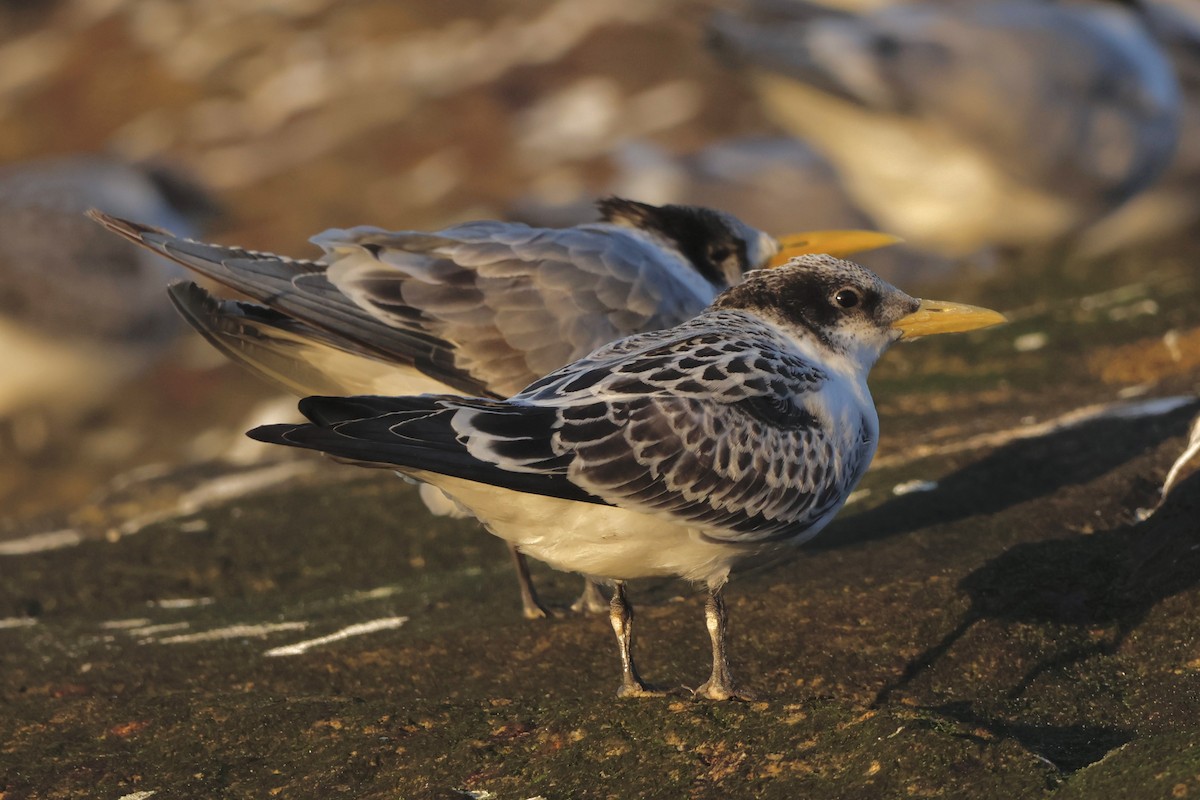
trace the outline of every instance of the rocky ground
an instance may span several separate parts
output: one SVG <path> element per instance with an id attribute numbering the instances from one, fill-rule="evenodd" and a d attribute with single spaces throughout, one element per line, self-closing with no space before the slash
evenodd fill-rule
<path id="1" fill-rule="evenodd" d="M 232 371 L 165 367 L 120 397 L 98 419 L 141 432 L 119 464 L 91 462 L 66 446 L 31 465 L 3 464 L 5 518 L 0 526 L 0 798 L 292 797 L 431 798 L 750 797 L 1160 798 L 1200 794 L 1200 458 L 1179 469 L 1168 496 L 1159 496 L 1200 409 L 1200 284 L 1192 243 L 1084 266 L 1029 260 L 920 287 L 924 293 L 1001 307 L 1015 320 L 1003 329 L 896 346 L 872 375 L 884 436 L 876 463 L 842 517 L 793 559 L 736 576 L 729 588 L 733 670 L 757 700 L 719 704 L 695 701 L 688 690 L 706 677 L 708 646 L 698 594 L 681 582 L 634 583 L 638 653 L 647 679 L 676 691 L 661 700 L 617 701 L 617 658 L 607 620 L 562 613 L 552 620 L 523 621 L 505 549 L 471 523 L 429 517 L 412 488 L 386 474 L 327 463 L 312 455 L 230 453 L 251 408 L 272 396 Z M 291 30 L 420 42 L 438 32 L 444 71 L 407 87 L 422 112 L 350 131 L 334 146 L 242 181 L 205 161 L 220 149 L 184 121 L 203 119 L 206 81 L 226 81 L 228 98 L 272 96 L 237 87 L 283 64 L 242 53 L 237 26 L 212 11 L 199 46 L 161 46 L 202 4 L 91 2 L 5 5 L 12 45 L 48 31 L 65 45 L 47 72 L 2 72 L 8 105 L 27 126 L 0 126 L 7 157 L 85 146 L 84 126 L 51 126 L 51 100 L 91 121 L 93 143 L 155 112 L 180 151 L 215 177 L 234 209 L 231 240 L 284 248 L 325 225 L 367 221 L 372 205 L 409 197 L 410 167 L 449 145 L 485 162 L 521 109 L 610 63 L 613 44 L 678 62 L 680 73 L 653 75 L 628 58 L 616 72 L 623 98 L 672 79 L 711 87 L 717 98 L 667 132 L 682 144 L 754 122 L 717 113 L 737 87 L 699 54 L 667 4 L 609 4 L 636 19 L 592 24 L 566 2 L 515 4 L 526 23 L 558 9 L 586 33 L 548 63 L 510 46 L 513 64 L 497 78 L 492 61 L 453 43 L 475 30 L 454 21 L 454 4 L 431 4 L 391 17 L 369 2 L 332 19 L 323 3 L 292 4 Z M 474 172 L 432 202 L 397 206 L 413 227 L 496 208 L 536 173 L 505 146 L 499 171 Z M 302 106 L 302 94 L 275 121 L 302 141 L 339 115 Z M 564 609 L 578 588 L 577 578 L 540 569 L 534 574 L 549 603 Z M 290 58 L 345 50 L 278 42 Z M 228 141 L 263 145 L 250 125 Z M 363 176 L 393 189 L 359 192 Z M 587 176 L 586 158 L 559 173 Z M 256 412 L 278 420 L 285 406 Z"/>
<path id="2" fill-rule="evenodd" d="M 5 797 L 164 796 L 548 797 L 723 796 L 1179 797 L 1200 790 L 1195 742 L 1200 732 L 1200 653 L 1197 649 L 1200 474 L 1186 470 L 1159 507 L 1159 487 L 1185 444 L 1197 401 L 1195 273 L 1166 263 L 1152 278 L 1119 290 L 1027 308 L 1008 329 L 898 347 L 881 363 L 875 383 L 885 435 L 880 458 L 844 515 L 792 561 L 736 577 L 730 588 L 734 667 L 758 701 L 717 705 L 693 700 L 686 688 L 704 680 L 707 647 L 698 597 L 672 581 L 633 587 L 643 674 L 678 691 L 664 700 L 616 701 L 617 659 L 606 620 L 565 614 L 548 621 L 522 621 L 504 548 L 469 522 L 435 519 L 424 513 L 412 488 L 389 476 L 305 459 L 252 468 L 241 474 L 272 488 L 222 499 L 218 475 L 182 471 L 158 479 L 209 504 L 129 532 L 87 536 L 57 549 L 39 549 L 30 537 L 9 539 L 0 574 L 0 693 Z M 564 607 L 578 586 L 572 577 L 539 570 L 537 577 L 551 603 Z"/>

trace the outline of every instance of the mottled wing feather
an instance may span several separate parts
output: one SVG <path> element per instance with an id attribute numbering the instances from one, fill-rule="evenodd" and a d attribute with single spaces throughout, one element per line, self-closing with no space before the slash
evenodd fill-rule
<path id="1" fill-rule="evenodd" d="M 553 374 L 507 402 L 446 397 L 309 399 L 301 408 L 317 425 L 272 427 L 251 432 L 254 438 L 322 450 L 339 456 L 440 473 L 530 493 L 615 505 L 694 525 L 711 538 L 734 542 L 759 542 L 799 535 L 838 506 L 864 467 L 871 448 L 857 427 L 848 433 L 858 446 L 845 453 L 846 434 L 816 398 L 827 376 L 805 360 L 775 331 L 741 312 L 710 312 L 679 328 L 629 338 Z"/>
<path id="2" fill-rule="evenodd" d="M 168 295 L 184 319 L 216 349 L 257 376 L 300 396 L 319 394 L 357 395 L 376 394 L 415 394 L 424 391 L 446 391 L 446 387 L 428 379 L 415 370 L 405 369 L 352 341 L 313 327 L 277 311 L 254 303 L 216 298 L 194 283 L 180 281 L 169 288 Z"/>
<path id="3" fill-rule="evenodd" d="M 715 289 L 682 261 L 628 231 L 605 225 L 556 230 L 495 222 L 468 223 L 436 233 L 390 232 L 368 227 L 327 231 L 312 240 L 327 251 L 322 261 L 308 261 L 179 239 L 156 229 L 98 215 L 113 230 L 313 328 L 327 331 L 471 395 L 511 395 L 539 376 L 632 332 L 673 326 L 699 313 L 712 299 Z"/>
<path id="4" fill-rule="evenodd" d="M 842 502 L 847 486 L 838 476 L 843 472 L 830 436 L 801 417 L 771 421 L 747 412 L 743 404 L 723 405 L 692 398 L 643 398 L 624 405 L 611 414 L 577 415 L 559 436 L 577 453 L 570 472 L 573 482 L 614 504 L 687 521 L 705 530 L 710 538 L 734 541 L 762 541 L 799 534 Z"/>
<path id="5" fill-rule="evenodd" d="M 376 317 L 356 304 L 329 281 L 323 264 L 285 259 L 277 256 L 172 239 L 162 242 L 163 252 L 200 272 L 277 310 L 313 326 L 352 340 L 397 363 L 412 364 L 425 373 L 443 380 L 449 385 L 474 393 L 486 393 L 487 389 L 456 368 L 452 345 L 418 327 L 395 325 Z"/>
<path id="6" fill-rule="evenodd" d="M 638 331 L 673 326 L 699 313 L 712 300 L 714 289 L 690 269 L 629 233 L 602 225 L 552 231 L 505 223 L 478 222 L 447 229 L 436 234 L 390 233 L 368 228 L 328 232 L 313 240 L 330 252 L 329 279 L 343 292 L 376 315 L 395 324 L 411 323 L 416 308 L 422 328 L 455 345 L 458 366 L 500 395 L 512 394 L 547 372 L 587 354 L 603 344 Z"/>
<path id="7" fill-rule="evenodd" d="M 453 345 L 415 323 L 402 325 L 378 318 L 345 295 L 328 280 L 324 262 L 291 259 L 275 255 L 181 239 L 163 231 L 95 212 L 97 220 L 113 231 L 313 328 L 320 329 L 401 365 L 408 365 L 442 384 L 469 394 L 490 394 L 491 390 L 456 366 Z"/>
<path id="8" fill-rule="evenodd" d="M 515 399 L 562 406 L 556 440 L 563 451 L 574 453 L 568 473 L 575 484 L 615 505 L 686 520 L 708 530 L 710 536 L 747 541 L 795 535 L 839 503 L 848 489 L 846 475 L 857 475 L 852 464 L 841 463 L 831 419 L 813 399 L 826 377 L 820 369 L 806 362 L 772 331 L 739 312 L 714 312 L 676 329 L 665 342 L 663 333 L 632 337 L 536 383 Z M 494 451 L 503 455 L 505 444 L 497 444 Z"/>

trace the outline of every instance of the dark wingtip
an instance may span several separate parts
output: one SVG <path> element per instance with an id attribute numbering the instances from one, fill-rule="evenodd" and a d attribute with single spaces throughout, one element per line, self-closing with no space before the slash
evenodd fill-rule
<path id="1" fill-rule="evenodd" d="M 166 234 L 167 231 L 127 219 L 122 219 L 94 207 L 83 212 L 84 216 L 93 219 L 116 234 L 133 237 L 148 233 Z"/>
<path id="2" fill-rule="evenodd" d="M 327 396 L 308 396 L 300 400 L 298 407 L 302 415 L 313 423 L 322 426 L 330 426 L 352 420 L 375 416 L 380 412 L 368 402 L 370 398 Z"/>
<path id="3" fill-rule="evenodd" d="M 187 319 L 199 319 L 210 315 L 218 302 L 215 297 L 193 281 L 183 280 L 177 280 L 168 285 L 167 292 L 169 298 L 177 310 Z"/>
<path id="4" fill-rule="evenodd" d="M 299 401 L 298 408 L 301 414 L 312 422 L 319 424 L 330 424 L 325 411 L 331 407 L 331 401 L 335 401 L 340 398 L 321 396 L 309 396 L 303 398 Z"/>
<path id="5" fill-rule="evenodd" d="M 151 226 L 117 217 L 106 213 L 98 208 L 93 207 L 84 212 L 85 216 L 95 221 L 108 230 L 136 243 L 144 244 L 143 237 L 147 234 L 155 234 L 169 236 L 173 236 L 170 232 Z"/>
<path id="6" fill-rule="evenodd" d="M 221 343 L 212 337 L 212 319 L 215 315 L 217 299 L 193 281 L 179 280 L 171 283 L 167 289 L 168 298 L 176 310 L 189 326 L 201 333 L 216 349 L 226 352 Z"/>
<path id="7" fill-rule="evenodd" d="M 301 426 L 284 423 L 259 426 L 246 432 L 246 436 L 254 440 L 267 443 L 296 446 L 294 442 L 288 440 L 287 436 Z"/>

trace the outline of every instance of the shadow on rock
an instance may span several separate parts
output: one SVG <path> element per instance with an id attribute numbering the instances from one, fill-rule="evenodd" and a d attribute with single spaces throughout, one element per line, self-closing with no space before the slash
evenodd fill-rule
<path id="1" fill-rule="evenodd" d="M 894 692 L 905 687 L 946 653 L 977 622 L 984 619 L 1086 628 L 1115 625 L 1116 632 L 1103 640 L 1067 645 L 1034 665 L 1006 693 L 1008 701 L 1019 699 L 1040 676 L 1058 672 L 1092 657 L 1113 654 L 1153 608 L 1164 599 L 1200 584 L 1200 471 L 1179 482 L 1155 513 L 1143 522 L 1090 535 L 1016 545 L 965 577 L 958 586 L 971 597 L 971 606 L 957 626 L 907 665 L 900 678 L 877 694 L 875 705 L 885 704 Z M 980 712 L 968 701 L 925 707 L 927 712 L 989 731 L 993 735 L 1014 739 L 1064 772 L 1076 771 L 1135 738 L 1132 730 L 1094 725 L 1042 725 L 1008 721 Z"/>
<path id="2" fill-rule="evenodd" d="M 1091 628 L 1102 625 L 1116 625 L 1116 634 L 1106 640 L 1065 648 L 1034 665 L 1008 693 L 1010 700 L 1022 696 L 1038 677 L 1094 656 L 1114 653 L 1157 603 L 1200 583 L 1200 471 L 1180 482 L 1151 517 L 1143 522 L 1085 536 L 1016 545 L 965 577 L 958 587 L 971 598 L 971 606 L 955 629 L 911 662 L 898 680 L 878 693 L 876 704 L 885 702 L 893 692 L 904 687 L 953 647 L 971 626 L 983 619 L 1063 625 Z"/>
<path id="3" fill-rule="evenodd" d="M 1134 731 L 1120 728 L 1088 725 L 1036 725 L 1007 721 L 979 713 L 968 703 L 959 702 L 932 707 L 926 710 L 961 723 L 985 730 L 994 736 L 1013 739 L 1030 751 L 1049 761 L 1058 769 L 1068 774 L 1100 760 L 1111 750 L 1126 744 L 1134 738 Z"/>
<path id="4" fill-rule="evenodd" d="M 979 515 L 994 514 L 1021 503 L 1049 495 L 1064 487 L 1087 483 L 1111 471 L 1171 438 L 1183 435 L 1197 406 L 1192 404 L 1167 414 L 1149 418 L 1104 418 L 1036 438 L 1014 441 L 940 480 L 936 489 L 892 498 L 878 506 L 834 521 L 807 549 L 830 549 L 879 539 Z"/>

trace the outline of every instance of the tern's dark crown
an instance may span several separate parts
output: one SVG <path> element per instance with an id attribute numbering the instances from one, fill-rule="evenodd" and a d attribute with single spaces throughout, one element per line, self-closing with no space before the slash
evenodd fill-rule
<path id="1" fill-rule="evenodd" d="M 677 249 L 706 280 L 718 288 L 724 288 L 729 281 L 721 264 L 734 255 L 742 273 L 749 269 L 748 243 L 735 233 L 722 215 L 710 209 L 696 206 L 676 205 L 656 206 L 615 197 L 609 197 L 598 202 L 597 207 L 604 221 L 628 226 L 658 234 L 673 243 Z"/>
<path id="2" fill-rule="evenodd" d="M 741 309 L 777 318 L 810 330 L 822 340 L 850 313 L 871 320 L 879 318 L 884 298 L 879 288 L 887 286 L 869 271 L 848 262 L 840 262 L 828 257 L 807 257 L 813 264 L 755 271 L 748 274 L 746 281 L 723 292 L 713 303 L 714 308 Z M 849 309 L 839 306 L 835 298 L 839 291 L 848 287 L 858 291 L 859 299 L 856 305 Z"/>

